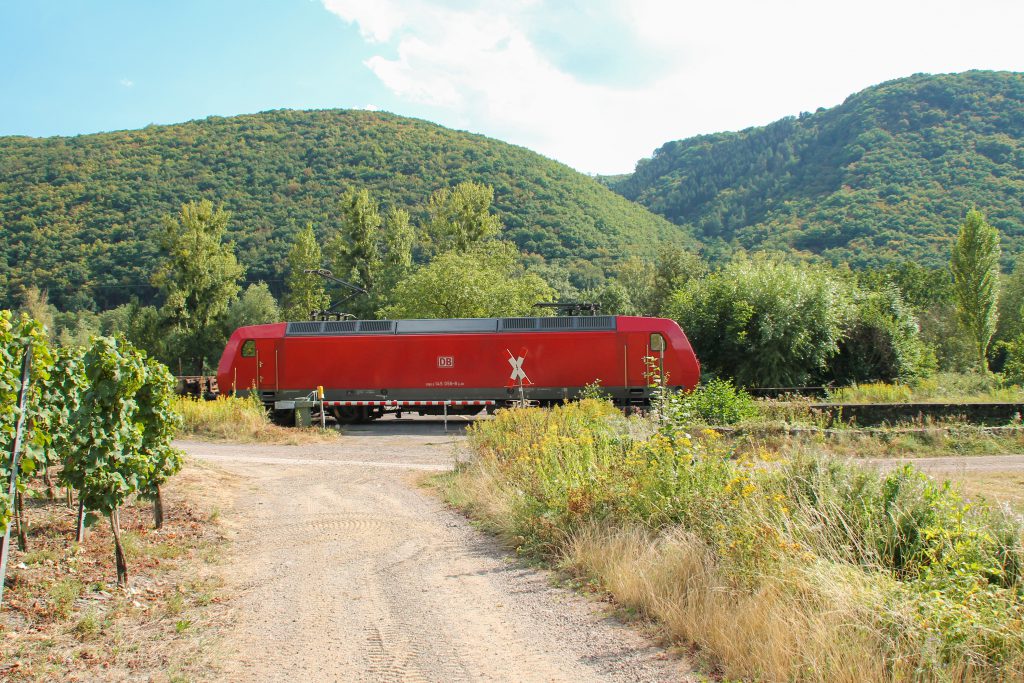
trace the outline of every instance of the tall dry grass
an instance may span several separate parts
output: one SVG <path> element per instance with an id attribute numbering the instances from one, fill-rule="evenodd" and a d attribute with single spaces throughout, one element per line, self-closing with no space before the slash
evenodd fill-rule
<path id="1" fill-rule="evenodd" d="M 611 528 L 595 525 L 578 529 L 565 548 L 562 566 L 598 581 L 618 602 L 659 622 L 674 639 L 700 646 L 727 679 L 787 681 L 812 680 L 856 683 L 895 680 L 894 672 L 886 660 L 894 648 L 885 625 L 871 606 L 884 604 L 885 581 L 835 566 L 799 567 L 767 577 L 755 590 L 741 590 L 717 564 L 714 551 L 698 538 L 678 528 L 657 535 L 640 527 Z"/>
<path id="2" fill-rule="evenodd" d="M 337 431 L 314 428 L 300 429 L 274 425 L 259 400 L 252 397 L 221 396 L 212 401 L 180 396 L 175 403 L 175 408 L 184 420 L 177 434 L 178 438 L 194 438 L 220 441 L 277 443 L 282 444 L 298 444 L 333 440 L 338 435 Z"/>

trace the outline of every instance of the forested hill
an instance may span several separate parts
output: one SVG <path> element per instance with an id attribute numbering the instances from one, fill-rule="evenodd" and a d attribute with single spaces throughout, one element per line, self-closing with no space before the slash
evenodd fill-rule
<path id="1" fill-rule="evenodd" d="M 912 259 L 934 264 L 947 262 L 951 239 L 969 206 L 976 205 L 1003 234 L 1005 260 L 1024 250 L 1024 73 L 974 71 L 956 75 L 919 75 L 874 86 L 849 97 L 841 106 L 734 133 L 715 134 L 666 143 L 651 158 L 639 162 L 633 175 L 606 180 L 612 188 L 680 225 L 695 226 L 698 238 L 712 244 L 805 251 L 857 266 L 879 265 L 894 259 Z"/>
<path id="2" fill-rule="evenodd" d="M 264 279 L 279 284 L 293 233 L 310 221 L 321 236 L 338 226 L 338 199 L 347 188 L 367 188 L 384 207 L 404 207 L 418 220 L 432 191 L 467 180 L 494 186 L 494 205 L 510 237 L 525 251 L 565 263 L 580 279 L 632 251 L 652 253 L 660 241 L 687 241 L 680 228 L 617 195 L 593 179 L 526 149 L 421 121 L 376 112 L 334 110 L 309 112 L 283 111 L 68 138 L 0 137 L 0 307 L 7 306 L 22 287 L 33 283 L 46 290 L 59 307 L 109 307 L 136 295 L 145 303 L 154 295 L 148 282 L 157 253 L 161 216 L 176 213 L 183 202 L 207 198 L 233 212 L 231 231 L 249 280 Z"/>

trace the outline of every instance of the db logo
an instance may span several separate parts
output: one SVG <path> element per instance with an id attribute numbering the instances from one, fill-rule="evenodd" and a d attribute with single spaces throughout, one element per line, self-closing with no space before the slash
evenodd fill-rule
<path id="1" fill-rule="evenodd" d="M 454 368 L 454 356 L 438 356 L 437 361 L 437 368 Z"/>

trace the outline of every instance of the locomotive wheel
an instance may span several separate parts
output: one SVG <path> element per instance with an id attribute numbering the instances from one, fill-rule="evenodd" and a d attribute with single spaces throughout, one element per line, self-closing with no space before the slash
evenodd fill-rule
<path id="1" fill-rule="evenodd" d="M 333 415 L 339 424 L 354 424 L 365 420 L 366 408 L 358 406 L 337 406 L 332 408 Z"/>

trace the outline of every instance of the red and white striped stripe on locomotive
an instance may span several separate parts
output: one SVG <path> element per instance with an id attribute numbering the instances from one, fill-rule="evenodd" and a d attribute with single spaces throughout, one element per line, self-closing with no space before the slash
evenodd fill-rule
<path id="1" fill-rule="evenodd" d="M 439 412 L 446 402 L 449 413 L 476 412 L 483 406 L 505 405 L 523 398 L 546 405 L 575 398 L 588 383 L 600 382 L 601 389 L 620 405 L 644 405 L 650 401 L 652 364 L 672 388 L 689 389 L 698 384 L 700 369 L 692 347 L 677 323 L 668 319 L 618 316 L 537 317 L 415 320 L 345 320 L 294 322 L 242 327 L 232 333 L 217 370 L 221 392 L 256 393 L 266 405 L 302 399 L 322 385 L 326 402 L 341 420 L 376 418 L 387 411 Z"/>

